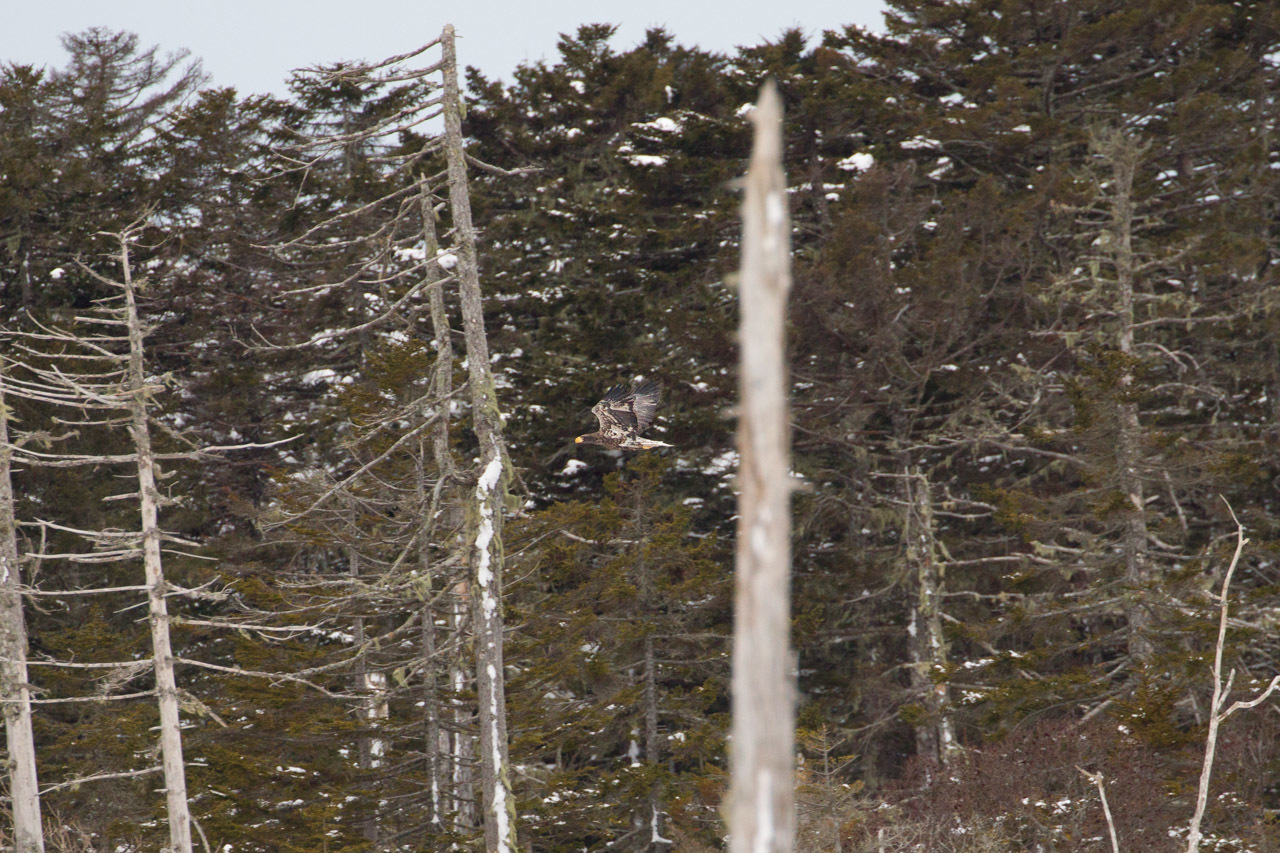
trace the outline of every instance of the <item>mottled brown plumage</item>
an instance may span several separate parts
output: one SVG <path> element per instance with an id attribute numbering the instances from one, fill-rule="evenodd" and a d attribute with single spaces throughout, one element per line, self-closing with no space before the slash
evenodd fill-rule
<path id="1" fill-rule="evenodd" d="M 640 433 L 650 426 L 654 420 L 656 409 L 661 400 L 661 389 L 655 382 L 647 381 L 629 387 L 619 384 L 610 389 L 591 410 L 599 422 L 599 431 L 579 436 L 574 441 L 578 444 L 595 444 L 611 449 L 647 449 L 672 446 L 666 443 L 640 437 Z"/>

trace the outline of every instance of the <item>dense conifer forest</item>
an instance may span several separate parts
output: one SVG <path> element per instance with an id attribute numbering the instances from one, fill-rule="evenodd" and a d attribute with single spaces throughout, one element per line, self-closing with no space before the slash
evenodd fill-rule
<path id="1" fill-rule="evenodd" d="M 1266 0 L 890 0 L 885 31 L 789 32 L 726 56 L 687 47 L 661 28 L 626 46 L 596 22 L 562 36 L 557 60 L 518 67 L 506 83 L 467 68 L 462 91 L 469 214 L 449 194 L 448 87 L 400 68 L 436 62 L 440 48 L 384 66 L 337 62 L 294 73 L 282 98 L 213 86 L 195 61 L 105 28 L 67 35 L 61 68 L 0 65 L 0 382 L 13 554 L 3 552 L 7 667 L 21 613 L 29 681 L 3 673 L 6 721 L 14 725 L 19 687 L 28 695 L 47 851 L 161 851 L 174 801 L 160 774 L 165 695 L 176 702 L 194 849 L 228 851 L 486 850 L 509 829 L 530 852 L 724 850 L 735 502 L 736 337 L 740 186 L 751 144 L 751 107 L 767 77 L 782 91 L 793 258 L 789 327 L 793 437 L 793 642 L 798 653 L 797 851 L 1183 851 L 1280 850 L 1280 693 L 1222 719 L 1231 702 L 1261 697 L 1280 672 L 1280 9 Z M 626 453 L 574 445 L 607 387 L 643 376 L 664 386 L 653 436 L 674 448 Z M 139 496 L 156 496 L 159 528 L 139 528 Z M 1215 748 L 1201 822 L 1193 829 L 1208 743 Z M 465 288 L 472 224 L 481 303 Z M 144 550 L 163 554 L 163 581 L 143 575 Z M 512 826 L 484 826 L 494 791 Z M 172 656 L 154 651 L 161 605 Z M 155 460 L 153 488 L 138 480 L 142 455 Z M 16 847 L 6 806 L 0 848 Z M 478 664 L 496 635 L 497 666 Z"/>

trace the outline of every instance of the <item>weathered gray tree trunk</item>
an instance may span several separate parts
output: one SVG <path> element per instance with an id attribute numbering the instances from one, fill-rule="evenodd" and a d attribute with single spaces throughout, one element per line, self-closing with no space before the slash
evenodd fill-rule
<path id="1" fill-rule="evenodd" d="M 449 446 L 449 432 L 453 362 L 452 334 L 443 299 L 442 284 L 430 287 L 429 298 L 436 360 L 432 383 L 433 395 L 440 407 L 430 438 L 436 480 L 433 488 L 428 488 L 426 435 L 419 442 L 416 470 L 416 498 L 420 513 L 422 532 L 418 544 L 418 568 L 424 590 L 422 628 L 425 752 L 431 799 L 430 823 L 438 829 L 443 829 L 446 804 L 456 800 L 456 794 L 449 789 L 444 758 L 449 752 L 448 738 L 441 727 L 442 701 L 438 674 L 440 670 L 433 591 L 437 587 L 430 554 L 443 495 L 454 477 L 454 462 Z M 424 274 L 429 280 L 440 279 L 442 272 L 436 259 L 439 248 L 433 199 L 426 182 L 419 184 L 419 201 L 424 250 L 428 261 Z"/>
<path id="2" fill-rule="evenodd" d="M 119 235 L 125 320 L 129 341 L 128 367 L 126 376 L 131 433 L 135 450 L 140 503 L 142 547 L 148 598 L 156 687 L 160 719 L 160 740 L 172 853 L 192 853 L 192 841 L 180 726 L 179 705 L 170 635 L 170 623 L 165 596 L 167 591 L 161 556 L 161 531 L 158 521 L 159 492 L 156 487 L 156 468 L 151 443 L 148 415 L 148 400 L 152 390 L 146 380 L 143 355 L 144 330 L 137 311 L 128 244 L 133 234 L 127 230 Z"/>
<path id="3" fill-rule="evenodd" d="M 733 706 L 730 796 L 728 810 L 731 853 L 791 853 L 795 836 L 794 771 L 795 675 L 790 645 L 790 530 L 789 413 L 784 332 L 790 277 L 790 230 L 786 187 L 782 164 L 782 106 L 775 85 L 766 82 L 755 116 L 755 141 L 746 183 L 740 300 L 740 405 L 737 440 L 740 456 L 732 690 Z"/>
<path id="4" fill-rule="evenodd" d="M 442 284 L 430 287 L 428 294 L 436 359 L 433 377 L 433 396 L 444 409 L 441 417 L 437 418 L 432 435 L 433 456 L 437 469 L 437 475 L 443 482 L 456 476 L 453 456 L 449 447 L 449 410 L 453 389 L 453 356 L 452 332 L 445 305 Z M 439 248 L 435 211 L 431 192 L 423 180 L 419 188 L 419 205 L 422 227 L 424 250 L 429 261 L 425 273 L 427 279 L 440 279 L 443 273 L 436 258 Z"/>
<path id="5" fill-rule="evenodd" d="M 3 364 L 0 364 L 0 699 L 3 703 L 7 745 L 9 789 L 12 805 L 13 850 L 17 853 L 44 853 L 38 779 L 34 746 L 27 662 L 27 638 L 21 589 L 21 577 L 11 474 L 12 451 L 9 443 L 8 416 L 3 384 Z"/>
<path id="6" fill-rule="evenodd" d="M 464 660 L 462 650 L 465 646 L 463 639 L 470 631 L 470 582 L 462 579 L 453 587 L 449 617 L 451 640 L 458 651 L 451 655 L 449 675 L 451 693 L 453 697 L 452 733 L 449 753 L 452 766 L 450 780 L 451 786 L 454 830 L 465 836 L 477 823 L 474 788 L 475 744 L 472 734 L 474 718 L 468 704 L 460 700 L 468 686 L 470 668 Z"/>
<path id="7" fill-rule="evenodd" d="M 371 727 L 377 716 L 377 705 L 378 699 L 370 679 L 373 674 L 369 669 L 363 650 L 353 664 L 352 691 L 356 696 L 357 717 L 363 725 Z M 357 737 L 357 767 L 362 771 L 368 772 L 379 765 L 375 738 L 368 732 L 361 732 Z M 368 811 L 359 821 L 362 837 L 376 848 L 379 839 L 379 824 L 375 803 L 367 803 Z M 367 646 L 364 617 L 356 614 L 351 627 L 354 647 L 362 650 Z M 354 547 L 347 550 L 348 569 L 354 584 L 358 585 L 362 573 L 360 557 Z"/>
<path id="8" fill-rule="evenodd" d="M 419 549 L 419 569 L 422 573 L 425 595 L 428 600 L 423 603 L 422 616 L 421 643 L 423 660 L 424 749 L 430 798 L 429 822 L 436 830 L 443 827 L 446 790 L 442 758 L 445 753 L 446 744 L 442 738 L 441 719 L 441 697 L 439 687 L 436 633 L 434 609 L 430 600 L 432 588 L 430 581 L 430 561 L 423 555 L 426 548 L 425 542 Z"/>
<path id="9" fill-rule="evenodd" d="M 928 476 L 905 467 L 902 474 L 905 511 L 904 539 L 908 574 L 914 586 L 908 631 L 908 646 L 912 663 L 911 674 L 912 684 L 921 699 L 927 718 L 924 724 L 916 726 L 917 754 L 945 764 L 956 746 L 952 725 L 948 712 L 948 690 L 946 682 L 935 681 L 934 673 L 947 662 L 946 645 L 942 629 L 941 607 L 946 567 L 939 559 L 934 527 L 933 505 Z"/>
<path id="10" fill-rule="evenodd" d="M 442 759 L 446 745 L 441 738 L 441 698 L 438 675 L 439 667 L 433 591 L 435 587 L 431 554 L 431 538 L 436 502 L 429 495 L 427 469 L 427 438 L 423 434 L 418 443 L 415 470 L 415 497 L 418 510 L 422 515 L 420 522 L 422 532 L 417 545 L 418 582 L 422 591 L 421 634 L 421 648 L 423 679 L 424 749 L 430 798 L 429 823 L 438 830 L 443 827 L 446 790 Z M 442 479 L 438 479 L 435 493 L 439 493 Z"/>
<path id="11" fill-rule="evenodd" d="M 1133 185 L 1137 164 L 1143 152 L 1142 146 L 1119 130 L 1095 139 L 1094 148 L 1107 162 L 1111 170 L 1111 223 L 1103 247 L 1113 266 L 1116 281 L 1117 347 L 1124 357 L 1120 386 L 1116 449 L 1118 486 L 1131 504 L 1127 507 L 1122 537 L 1128 602 L 1125 613 L 1129 634 L 1129 651 L 1136 663 L 1148 663 L 1152 657 L 1151 614 L 1146 598 L 1151 579 L 1142 460 L 1142 432 L 1137 403 L 1127 398 L 1134 382 L 1135 346 L 1135 322 L 1134 295 L 1136 262 L 1132 242 L 1134 216 Z"/>
<path id="12" fill-rule="evenodd" d="M 665 812 L 662 785 L 656 778 L 656 772 L 662 761 L 662 742 L 659 735 L 660 707 L 658 688 L 658 662 L 655 645 L 656 626 L 650 621 L 642 641 L 642 683 L 643 749 L 646 764 L 655 774 L 655 779 L 650 788 L 649 799 L 645 813 L 638 815 L 639 821 L 648 822 L 649 840 L 645 849 L 659 852 L 671 849 L 672 841 L 663 836 Z M 638 488 L 636 492 L 634 535 L 637 551 L 635 581 L 642 618 L 650 618 L 659 611 L 652 567 L 646 553 L 649 527 L 645 492 Z"/>
<path id="13" fill-rule="evenodd" d="M 644 637 L 643 648 L 644 751 L 646 764 L 656 771 L 663 759 L 659 734 L 659 707 L 657 685 L 657 665 L 654 640 L 651 632 Z M 650 789 L 647 817 L 650 829 L 649 850 L 660 851 L 669 850 L 672 842 L 663 836 L 665 810 L 660 782 L 654 781 Z"/>
<path id="14" fill-rule="evenodd" d="M 475 586 L 472 592 L 484 833 L 486 850 L 507 853 L 517 850 L 516 811 L 510 780 L 506 721 L 503 645 L 502 576 L 503 567 L 502 524 L 510 470 L 505 448 L 485 329 L 461 128 L 462 102 L 458 79 L 454 28 L 447 24 L 442 35 L 444 94 L 445 145 L 464 338 L 466 346 L 473 427 L 479 444 L 480 466 L 469 514 L 469 561 Z"/>

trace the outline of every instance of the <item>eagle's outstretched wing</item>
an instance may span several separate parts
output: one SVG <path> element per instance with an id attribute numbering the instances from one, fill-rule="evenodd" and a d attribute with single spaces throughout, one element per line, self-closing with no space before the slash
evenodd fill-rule
<path id="1" fill-rule="evenodd" d="M 661 402 L 661 388 L 656 382 L 648 381 L 637 385 L 630 396 L 632 410 L 637 422 L 637 432 L 642 432 L 653 423 L 657 407 Z"/>
<path id="2" fill-rule="evenodd" d="M 591 410 L 600 424 L 600 432 L 620 437 L 635 436 L 652 424 L 658 406 L 661 400 L 661 391 L 656 382 L 648 381 L 632 387 L 621 384 L 613 386 Z"/>

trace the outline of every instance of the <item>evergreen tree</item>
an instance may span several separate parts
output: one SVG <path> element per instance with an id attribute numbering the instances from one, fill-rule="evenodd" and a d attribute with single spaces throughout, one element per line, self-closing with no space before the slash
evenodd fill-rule
<path id="1" fill-rule="evenodd" d="M 0 180 L 0 231 L 5 241 L 3 281 L 20 285 L 6 288 L 7 307 L 35 311 L 74 304 L 81 307 L 100 294 L 91 278 L 67 264 L 70 256 L 84 252 L 85 240 L 98 231 L 125 225 L 150 206 L 167 212 L 160 182 L 154 181 L 160 132 L 177 106 L 193 94 L 205 79 L 199 62 L 186 62 L 186 53 L 160 58 L 156 47 L 142 49 L 135 34 L 95 28 L 62 37 L 68 56 L 67 66 L 47 74 L 23 66 L 8 66 L 0 74 L 0 96 L 4 102 L 0 131 L 14 145 L 5 144 L 5 158 L 14 158 Z"/>
<path id="2" fill-rule="evenodd" d="M 569 851 L 613 841 L 627 850 L 670 850 L 656 838 L 709 844 L 717 835 L 714 814 L 723 767 L 723 741 L 728 704 L 726 625 L 729 598 L 719 542 L 695 533 L 688 507 L 662 497 L 663 483 L 674 474 L 659 456 L 641 456 L 605 479 L 606 498 L 593 502 L 563 501 L 529 516 L 516 535 L 518 573 L 527 578 L 516 594 L 511 616 L 523 626 L 512 647 L 519 674 L 512 686 L 512 707 L 523 709 L 514 728 L 513 752 L 532 775 L 521 786 L 531 836 L 536 849 Z"/>

